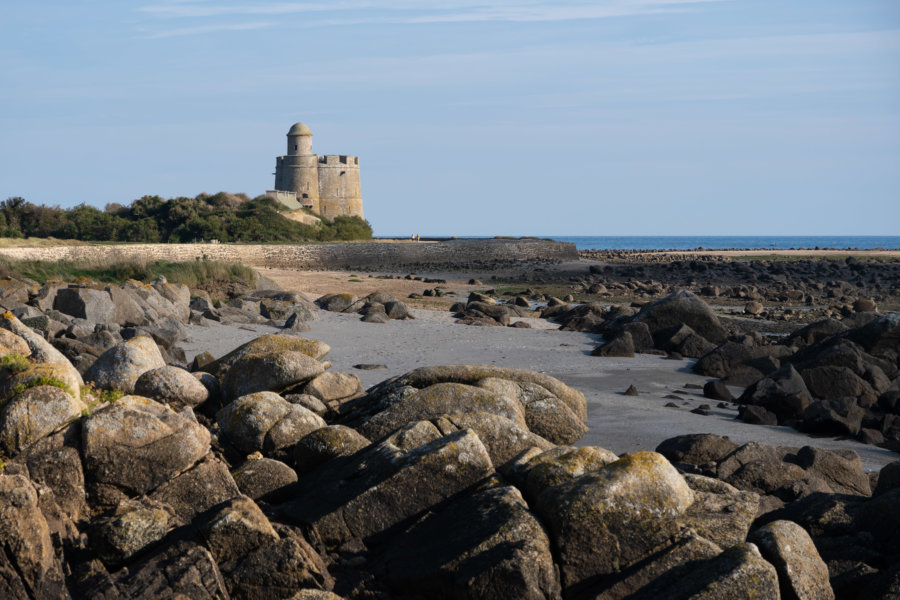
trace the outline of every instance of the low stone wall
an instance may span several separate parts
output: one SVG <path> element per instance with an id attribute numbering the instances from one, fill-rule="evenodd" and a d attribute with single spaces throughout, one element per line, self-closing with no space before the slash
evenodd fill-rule
<path id="1" fill-rule="evenodd" d="M 206 244 L 131 244 L 14 248 L 0 248 L 0 254 L 12 259 L 29 260 L 111 260 L 124 259 L 187 261 L 204 258 L 229 262 L 236 262 L 255 267 L 288 268 L 304 270 L 327 269 L 388 269 L 406 267 L 451 269 L 456 268 L 495 267 L 530 261 L 551 262 L 578 260 L 578 254 L 574 244 L 537 239 L 488 239 L 484 240 L 451 240 L 439 242 L 405 243 L 376 242 L 321 244 L 259 245 Z"/>

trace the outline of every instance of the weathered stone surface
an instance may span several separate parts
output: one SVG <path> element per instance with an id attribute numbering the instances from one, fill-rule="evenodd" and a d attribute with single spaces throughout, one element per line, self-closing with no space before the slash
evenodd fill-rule
<path id="1" fill-rule="evenodd" d="M 3 550 L 0 554 L 0 596 L 14 600 L 30 600 L 34 598 L 69 598 L 62 569 L 55 555 L 47 523 L 38 506 L 38 494 L 34 487 L 25 477 L 18 475 L 5 475 L 0 472 L 0 546 Z"/>
<path id="2" fill-rule="evenodd" d="M 267 500 L 276 501 L 281 499 L 289 486 L 298 480 L 297 473 L 285 463 L 269 458 L 260 457 L 249 459 L 232 472 L 232 476 L 241 493 L 256 501 L 261 500 Z"/>
<path id="3" fill-rule="evenodd" d="M 607 357 L 619 357 L 630 358 L 635 356 L 635 347 L 633 339 L 630 333 L 625 331 L 594 349 L 591 354 L 594 356 Z"/>
<path id="4" fill-rule="evenodd" d="M 300 405 L 289 403 L 276 393 L 270 392 L 258 392 L 239 397 L 216 414 L 216 419 L 223 433 L 234 446 L 245 453 L 260 451 L 271 453 L 296 444 L 304 435 L 327 425 L 322 418 Z"/>
<path id="5" fill-rule="evenodd" d="M 372 390 L 377 396 L 404 386 L 411 386 L 417 388 L 424 388 L 437 383 L 449 382 L 475 385 L 483 379 L 490 377 L 508 379 L 518 383 L 531 383 L 542 387 L 567 404 L 579 419 L 586 420 L 587 410 L 583 393 L 568 386 L 557 379 L 547 375 L 528 370 L 499 367 L 491 365 L 448 365 L 442 366 L 421 367 L 377 386 Z"/>
<path id="6" fill-rule="evenodd" d="M 675 463 L 684 463 L 696 465 L 712 462 L 717 462 L 738 448 L 738 445 L 733 442 L 726 436 L 721 436 L 713 434 L 688 434 L 667 439 L 657 446 L 656 451 Z"/>
<path id="7" fill-rule="evenodd" d="M 704 476 L 687 474 L 685 480 L 694 493 L 694 502 L 687 510 L 682 520 L 699 534 L 721 547 L 726 548 L 744 541 L 757 514 L 760 502 L 757 493 L 739 490 L 728 483 Z"/>
<path id="8" fill-rule="evenodd" d="M 54 309 L 77 318 L 82 318 L 95 323 L 104 323 L 111 322 L 115 313 L 115 306 L 110 296 L 107 292 L 90 288 L 61 288 L 57 291 L 53 305 Z"/>
<path id="9" fill-rule="evenodd" d="M 519 492 L 511 486 L 496 486 L 481 490 L 453 502 L 438 513 L 433 513 L 393 540 L 383 560 L 385 574 L 392 587 L 429 598 L 476 599 L 482 598 L 536 600 L 561 598 L 560 587 L 551 552 L 550 540 L 538 521 L 529 511 Z"/>
<path id="10" fill-rule="evenodd" d="M 159 348 L 152 338 L 143 336 L 137 336 L 117 345 L 103 353 L 94 363 L 89 370 L 87 378 L 95 383 L 98 388 L 105 389 L 115 389 L 127 394 L 134 393 L 134 387 L 139 377 L 144 373 L 151 370 L 164 367 L 165 363 Z"/>
<path id="11" fill-rule="evenodd" d="M 88 477 L 98 482 L 114 485 L 133 494 L 146 493 L 192 465 L 210 450 L 210 432 L 195 421 L 174 412 L 169 408 L 152 400 L 136 396 L 126 396 L 96 412 L 84 420 L 82 432 L 85 471 Z"/>
<path id="12" fill-rule="evenodd" d="M 79 404 L 81 400 L 81 386 L 83 382 L 79 374 L 68 361 L 60 363 L 33 363 L 27 370 L 16 373 L 0 382 L 0 397 L 8 398 L 16 394 L 18 390 L 22 390 L 45 383 L 55 386 L 69 395 Z"/>
<path id="13" fill-rule="evenodd" d="M 74 398 L 68 393 L 54 386 L 42 385 L 30 388 L 12 398 L 0 411 L 0 444 L 10 456 L 15 454 L 27 446 L 57 429 L 72 419 L 79 417 L 86 407 L 83 402 Z"/>
<path id="14" fill-rule="evenodd" d="M 544 450 L 553 447 L 552 443 L 522 427 L 509 419 L 495 414 L 475 411 L 476 412 L 449 414 L 446 419 L 459 429 L 470 429 L 478 435 L 487 450 L 492 462 L 496 466 L 503 465 L 524 450 L 531 447 L 538 447 Z"/>
<path id="15" fill-rule="evenodd" d="M 83 584 L 80 597 L 102 600 L 161 600 L 165 599 L 208 600 L 223 600 L 229 597 L 227 588 L 216 563 L 209 551 L 195 543 L 184 541 L 164 547 L 154 554 L 127 569 L 121 569 L 113 575 L 87 581 Z"/>
<path id="16" fill-rule="evenodd" d="M 217 505 L 239 496 L 240 492 L 227 467 L 222 461 L 211 456 L 207 457 L 191 468 L 161 484 L 148 496 L 151 500 L 170 505 L 182 524 L 190 523 L 197 515 Z"/>
<path id="17" fill-rule="evenodd" d="M 434 441 L 446 434 L 456 430 L 455 426 L 451 425 L 449 429 L 445 428 L 441 429 L 430 421 L 418 421 L 409 424 L 399 429 L 383 440 L 383 443 L 392 445 L 405 452 Z M 439 418 L 434 421 L 444 425 L 445 418 Z"/>
<path id="18" fill-rule="evenodd" d="M 329 573 L 323 560 L 305 540 L 298 536 L 290 536 L 263 545 L 247 555 L 229 575 L 231 598 L 235 600 L 244 600 L 293 598 L 298 589 L 309 588 L 327 591 L 333 587 L 333 579 Z"/>
<path id="19" fill-rule="evenodd" d="M 171 366 L 165 366 L 144 372 L 135 382 L 134 393 L 146 397 L 165 403 L 181 406 L 197 406 L 209 399 L 209 392 L 207 388 L 195 375 L 184 369 Z"/>
<path id="20" fill-rule="evenodd" d="M 8 330 L 0 328 L 0 356 L 4 356 L 11 353 L 19 354 L 26 357 L 31 354 L 31 350 L 23 338 Z"/>
<path id="21" fill-rule="evenodd" d="M 800 466 L 825 481 L 829 487 L 834 493 L 870 496 L 872 492 L 869 483 L 869 479 L 863 469 L 863 465 L 857 453 L 853 450 L 831 451 L 805 445 L 797 454 L 796 462 Z"/>
<path id="22" fill-rule="evenodd" d="M 325 372 L 311 380 L 303 389 L 303 393 L 311 395 L 325 402 L 347 398 L 358 394 L 362 392 L 362 385 L 358 376 L 353 374 L 337 372 Z"/>
<path id="23" fill-rule="evenodd" d="M 220 508 L 215 513 L 202 528 L 201 533 L 205 541 L 206 546 L 219 564 L 244 556 L 264 545 L 274 543 L 280 539 L 271 524 L 257 505 L 249 498 L 241 496 L 230 500 Z"/>
<path id="24" fill-rule="evenodd" d="M 109 295 L 114 307 L 111 318 L 111 322 L 117 323 L 123 327 L 134 326 L 142 326 L 150 324 L 151 320 L 136 299 L 133 293 L 119 286 L 107 286 L 104 291 Z"/>
<path id="25" fill-rule="evenodd" d="M 652 302 L 646 306 L 635 316 L 634 320 L 646 323 L 653 334 L 668 327 L 675 325 L 686 324 L 698 334 L 710 342 L 719 343 L 725 341 L 727 333 L 720 323 L 718 319 L 705 302 L 691 292 L 684 290 L 680 290 L 662 299 Z"/>
<path id="26" fill-rule="evenodd" d="M 367 446 L 372 442 L 351 428 L 341 425 L 329 425 L 311 432 L 299 440 L 294 449 L 294 465 L 299 473 L 307 473 L 336 458 L 353 454 Z"/>
<path id="27" fill-rule="evenodd" d="M 756 544 L 763 557 L 777 569 L 780 582 L 782 600 L 831 600 L 835 597 L 829 581 L 829 572 L 809 535 L 802 527 L 790 521 L 779 520 L 770 523 L 756 530 L 749 536 L 748 541 Z"/>
<path id="28" fill-rule="evenodd" d="M 856 435 L 861 427 L 865 412 L 857 403 L 856 399 L 851 397 L 815 400 L 805 410 L 802 418 L 804 430 L 816 432 Z"/>
<path id="29" fill-rule="evenodd" d="M 527 462 L 524 468 L 519 467 L 521 484 L 530 500 L 536 500 L 544 490 L 567 482 L 584 474 L 598 471 L 619 459 L 617 455 L 605 449 L 591 446 L 579 448 L 558 446 L 543 452 Z"/>
<path id="30" fill-rule="evenodd" d="M 237 348 L 206 368 L 208 372 L 221 378 L 222 374 L 228 370 L 234 363 L 248 355 L 267 354 L 273 354 L 283 352 L 300 352 L 317 360 L 324 358 L 330 351 L 330 346 L 318 340 L 304 338 L 292 335 L 274 334 L 266 334 L 248 342 Z"/>
<path id="31" fill-rule="evenodd" d="M 16 458 L 27 466 L 29 477 L 33 482 L 44 486 L 53 492 L 54 498 L 61 510 L 75 523 L 87 518 L 88 508 L 86 500 L 84 474 L 81 457 L 81 423 L 73 423 L 68 427 L 31 445 Z"/>
<path id="32" fill-rule="evenodd" d="M 499 395 L 517 399 L 524 407 L 526 425 L 530 431 L 556 444 L 570 444 L 575 442 L 587 432 L 587 427 L 568 405 L 545 388 L 537 384 L 528 382 L 517 382 L 510 379 L 488 377 L 479 381 L 477 385 Z"/>
<path id="33" fill-rule="evenodd" d="M 356 295 L 343 293 L 341 294 L 330 294 L 320 297 L 315 301 L 322 309 L 334 312 L 352 312 L 352 307 L 358 303 L 359 299 Z"/>
<path id="34" fill-rule="evenodd" d="M 628 600 L 655 600 L 661 598 L 676 600 L 745 600 L 749 598 L 756 600 L 780 600 L 778 576 L 774 567 L 762 558 L 756 546 L 752 544 L 739 544 L 726 550 L 721 554 L 713 558 L 689 564 L 685 568 L 677 569 L 662 577 L 633 596 Z"/>
<path id="35" fill-rule="evenodd" d="M 618 572 L 643 559 L 680 529 L 676 521 L 692 504 L 695 496 L 682 477 L 662 455 L 651 452 L 637 452 L 626 456 L 598 471 L 583 475 L 563 484 L 545 490 L 537 499 L 536 510 L 548 527 L 556 545 L 564 594 L 577 594 L 587 586 L 602 584 L 603 578 Z"/>
<path id="36" fill-rule="evenodd" d="M 787 365 L 775 372 L 749 386 L 740 397 L 740 403 L 751 404 L 761 406 L 775 414 L 780 422 L 801 417 L 810 403 L 811 396 L 802 378 L 792 365 Z"/>
<path id="37" fill-rule="evenodd" d="M 445 414 L 457 414 L 467 412 L 483 412 L 495 414 L 509 419 L 522 428 L 526 427 L 523 407 L 517 401 L 474 386 L 457 383 L 436 383 L 394 403 L 368 420 L 359 427 L 359 431 L 366 437 L 373 440 L 380 440 L 395 430 L 408 423 L 432 418 Z"/>
<path id="38" fill-rule="evenodd" d="M 92 523 L 91 534 L 91 542 L 101 559 L 108 565 L 114 566 L 126 562 L 139 552 L 161 540 L 175 525 L 174 516 L 166 506 L 148 499 L 144 498 L 133 500 L 129 499 L 121 501 L 112 513 L 98 519 Z"/>
<path id="39" fill-rule="evenodd" d="M 900 459 L 884 466 L 879 473 L 877 485 L 872 496 L 877 496 L 888 492 L 894 489 L 900 488 Z"/>
<path id="40" fill-rule="evenodd" d="M 30 358 L 37 363 L 68 364 L 71 368 L 71 363 L 64 355 L 40 335 L 25 325 L 10 312 L 0 313 L 0 327 L 9 331 L 25 341 L 30 350 Z"/>
<path id="41" fill-rule="evenodd" d="M 402 523 L 441 501 L 467 488 L 493 472 L 493 466 L 483 444 L 471 430 L 465 430 L 447 435 L 435 441 L 405 453 L 390 444 L 373 445 L 345 459 L 342 465 L 314 472 L 306 481 L 303 495 L 281 507 L 281 512 L 294 523 L 311 525 L 321 540 L 329 547 L 336 547 L 353 538 L 366 540 Z"/>
<path id="42" fill-rule="evenodd" d="M 322 363 L 302 352 L 290 351 L 276 351 L 253 354 L 246 353 L 229 367 L 221 382 L 223 393 L 226 399 L 232 399 L 257 392 L 277 392 L 313 379 L 325 370 Z"/>

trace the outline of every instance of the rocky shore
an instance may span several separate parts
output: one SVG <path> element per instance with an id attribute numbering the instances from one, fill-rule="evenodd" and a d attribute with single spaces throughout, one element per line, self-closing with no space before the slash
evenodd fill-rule
<path id="1" fill-rule="evenodd" d="M 45 284 L 6 279 L 0 292 L 0 346 L 3 394 L 0 403 L 0 597 L 19 598 L 894 598 L 900 581 L 900 461 L 867 473 L 855 451 L 822 449 L 813 440 L 791 446 L 741 443 L 713 434 L 670 435 L 662 443 L 625 454 L 582 442 L 596 411 L 582 390 L 544 372 L 494 364 L 429 364 L 400 372 L 376 361 L 344 365 L 340 349 L 306 335 L 330 319 L 372 332 L 417 327 L 416 310 L 386 292 L 325 294 L 314 301 L 297 291 L 260 290 L 220 303 L 199 291 L 161 281 L 104 286 L 91 282 Z M 595 342 L 579 361 L 627 361 L 637 353 L 682 360 L 708 383 L 702 394 L 729 407 L 747 423 L 789 424 L 810 431 L 838 433 L 890 448 L 897 439 L 899 320 L 846 294 L 846 309 L 778 338 L 761 334 L 772 321 L 758 314 L 727 318 L 704 301 L 712 296 L 661 287 L 650 300 L 610 306 L 591 286 L 618 284 L 591 263 L 581 276 L 558 275 L 575 292 L 569 301 L 535 291 L 507 296 L 482 292 L 457 299 L 451 329 L 476 331 L 466 325 L 556 327 Z M 220 353 L 191 351 L 191 333 L 223 326 L 245 327 L 251 340 Z M 854 284 L 853 293 L 889 305 L 895 289 L 891 270 Z M 578 303 L 573 298 L 589 282 L 598 302 Z M 767 304 L 777 286 L 756 289 Z M 258 336 L 259 326 L 278 332 Z"/>

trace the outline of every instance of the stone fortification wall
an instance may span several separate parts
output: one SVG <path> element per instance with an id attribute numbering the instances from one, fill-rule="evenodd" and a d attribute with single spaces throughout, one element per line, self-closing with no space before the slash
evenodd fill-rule
<path id="1" fill-rule="evenodd" d="M 332 219 L 337 216 L 357 216 L 364 218 L 362 205 L 360 175 L 359 158 L 355 156 L 335 155 L 324 155 L 319 158 L 318 170 L 319 196 L 319 214 L 327 218 Z"/>
<path id="2" fill-rule="evenodd" d="M 254 267 L 289 268 L 308 270 L 323 269 L 361 269 L 384 270 L 406 267 L 444 269 L 460 269 L 506 265 L 527 261 L 547 261 L 554 262 L 579 259 L 574 244 L 534 239 L 506 240 L 490 239 L 486 240 L 452 240 L 434 243 L 404 243 L 376 242 L 321 244 L 263 245 L 199 244 L 134 244 L 43 247 L 35 248 L 0 248 L 0 255 L 20 260 L 124 260 L 128 259 L 186 261 L 204 258 L 239 263 Z"/>

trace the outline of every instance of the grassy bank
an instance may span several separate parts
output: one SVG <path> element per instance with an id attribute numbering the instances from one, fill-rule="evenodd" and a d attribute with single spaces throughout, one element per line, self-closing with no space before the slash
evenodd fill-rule
<path id="1" fill-rule="evenodd" d="M 162 275 L 171 283 L 183 284 L 193 288 L 212 290 L 231 285 L 253 289 L 256 285 L 257 275 L 252 269 L 243 265 L 209 260 L 178 262 L 160 261 L 146 262 L 125 260 L 45 261 L 17 261 L 0 258 L 0 276 L 32 279 L 40 283 L 52 280 L 71 282 L 79 278 L 86 278 L 103 283 L 121 283 L 129 279 L 149 282 Z"/>

